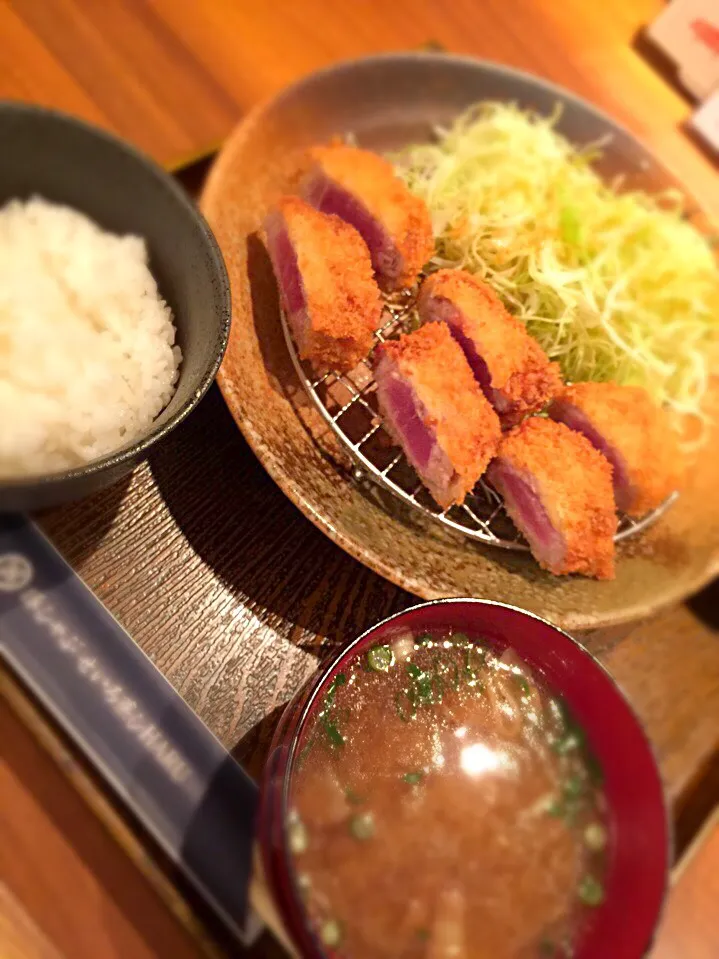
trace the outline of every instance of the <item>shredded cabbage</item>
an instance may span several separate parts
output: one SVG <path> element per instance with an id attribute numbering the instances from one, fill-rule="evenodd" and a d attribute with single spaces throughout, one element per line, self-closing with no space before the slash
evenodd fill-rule
<path id="1" fill-rule="evenodd" d="M 653 197 L 641 192 L 619 192 L 619 184 L 605 185 L 591 165 L 599 149 L 577 149 L 554 129 L 558 116 L 540 117 L 508 103 L 482 102 L 467 110 L 450 129 L 439 130 L 437 143 L 412 145 L 393 157 L 398 173 L 431 210 L 437 250 L 431 267 L 461 267 L 486 279 L 560 367 L 566 380 L 607 380 L 642 385 L 658 401 L 678 413 L 704 417 L 702 406 L 719 341 L 719 272 L 709 241 L 682 217 L 682 199 L 674 190 Z"/>

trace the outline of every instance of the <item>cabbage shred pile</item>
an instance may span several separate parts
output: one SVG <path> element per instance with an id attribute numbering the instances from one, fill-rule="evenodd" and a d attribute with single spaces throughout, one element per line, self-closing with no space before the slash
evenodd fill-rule
<path id="1" fill-rule="evenodd" d="M 439 130 L 437 143 L 412 145 L 393 157 L 398 173 L 428 205 L 433 222 L 437 250 L 430 267 L 460 267 L 486 279 L 560 367 L 567 381 L 608 380 L 644 386 L 656 401 L 681 414 L 703 416 L 702 403 L 717 350 L 719 323 L 719 273 L 710 242 L 682 217 L 680 196 L 670 192 L 653 197 L 641 192 L 621 192 L 617 184 L 607 186 L 592 168 L 598 148 L 579 150 L 554 129 L 559 116 L 540 117 L 507 103 L 484 102 L 469 109 L 449 130 Z"/>

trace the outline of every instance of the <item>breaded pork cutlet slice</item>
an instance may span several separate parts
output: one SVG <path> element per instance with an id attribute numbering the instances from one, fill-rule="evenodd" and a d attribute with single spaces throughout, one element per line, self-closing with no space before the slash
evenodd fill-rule
<path id="1" fill-rule="evenodd" d="M 342 145 L 315 147 L 309 151 L 313 165 L 303 184 L 302 193 L 321 212 L 336 214 L 357 229 L 367 245 L 380 287 L 389 292 L 412 286 L 423 266 L 432 255 L 434 248 L 431 220 L 428 209 L 422 200 L 412 194 L 404 182 L 395 175 L 392 165 L 384 158 L 369 151 Z"/>
<path id="2" fill-rule="evenodd" d="M 487 470 L 487 478 L 502 496 L 508 513 L 527 540 L 534 556 L 542 567 L 555 574 L 579 573 L 601 579 L 614 578 L 614 536 L 617 525 L 610 464 L 583 436 L 548 418 L 533 417 L 526 420 L 507 434 L 502 440 L 497 457 Z"/>
<path id="3" fill-rule="evenodd" d="M 523 324 L 509 313 L 493 290 L 486 283 L 465 271 L 444 269 L 432 274 L 423 282 L 418 303 L 419 315 L 423 322 L 440 321 L 445 322 L 461 347 L 478 382 L 498 413 L 504 428 L 517 424 L 525 415 L 542 410 L 562 386 L 558 365 L 550 361 L 538 343 L 526 330 Z"/>
<path id="4" fill-rule="evenodd" d="M 550 406 L 549 416 L 585 436 L 606 458 L 612 466 L 615 498 L 617 508 L 634 517 L 640 517 L 659 506 L 668 495 L 680 485 L 682 473 L 678 442 L 663 410 L 656 406 L 643 388 L 632 386 L 622 386 L 611 382 L 603 383 L 582 382 L 566 387 Z"/>
<path id="5" fill-rule="evenodd" d="M 387 429 L 399 445 L 438 504 L 444 508 L 463 502 L 496 452 L 500 437 L 499 419 L 477 384 L 461 351 L 444 325 L 432 324 L 385 344 L 376 349 L 374 365 L 379 405 Z"/>
<path id="6" fill-rule="evenodd" d="M 379 326 L 382 308 L 380 291 L 375 281 L 367 248 L 356 230 L 338 217 L 321 213 L 298 197 L 285 196 L 268 216 L 264 225 L 267 245 L 280 292 L 280 296 L 300 357 L 309 360 L 316 369 L 350 370 L 369 353 L 373 343 L 373 331 Z"/>

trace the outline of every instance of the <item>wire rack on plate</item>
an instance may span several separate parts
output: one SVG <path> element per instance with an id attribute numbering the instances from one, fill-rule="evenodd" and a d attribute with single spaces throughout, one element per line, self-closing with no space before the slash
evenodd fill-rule
<path id="1" fill-rule="evenodd" d="M 367 477 L 391 492 L 405 503 L 435 521 L 474 540 L 503 549 L 526 551 L 529 547 L 510 519 L 497 492 L 481 479 L 462 505 L 444 510 L 436 504 L 405 457 L 384 428 L 377 404 L 375 382 L 369 358 L 360 362 L 351 372 L 343 374 L 331 370 L 318 376 L 308 363 L 299 358 L 285 315 L 281 310 L 284 335 L 297 375 L 319 412 L 354 462 L 357 480 Z M 382 326 L 373 333 L 378 344 L 418 327 L 414 292 L 393 295 L 386 298 Z M 619 541 L 643 531 L 658 518 L 676 497 L 675 492 L 655 510 L 637 520 L 620 513 L 615 541 Z"/>

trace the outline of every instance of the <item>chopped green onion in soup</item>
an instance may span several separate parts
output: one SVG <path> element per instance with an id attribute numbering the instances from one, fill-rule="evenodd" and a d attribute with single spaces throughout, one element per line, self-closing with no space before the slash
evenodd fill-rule
<path id="1" fill-rule="evenodd" d="M 374 818 L 371 812 L 367 811 L 353 816 L 350 820 L 349 826 L 351 834 L 357 839 L 361 841 L 365 841 L 372 838 L 375 832 L 375 827 Z"/>
<path id="2" fill-rule="evenodd" d="M 394 658 L 391 647 L 387 646 L 376 646 L 369 650 L 367 657 L 368 664 L 370 668 L 378 672 L 385 672 L 389 670 L 393 664 Z"/>
<path id="3" fill-rule="evenodd" d="M 331 948 L 339 946 L 342 940 L 342 927 L 340 923 L 335 920 L 328 920 L 320 927 L 320 938 L 325 945 Z"/>

